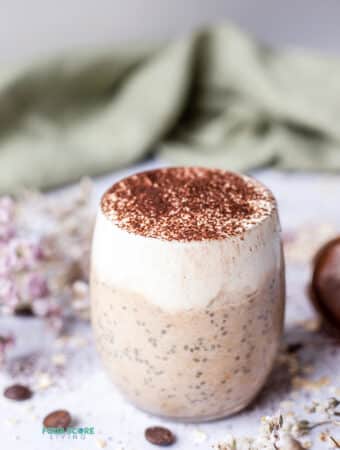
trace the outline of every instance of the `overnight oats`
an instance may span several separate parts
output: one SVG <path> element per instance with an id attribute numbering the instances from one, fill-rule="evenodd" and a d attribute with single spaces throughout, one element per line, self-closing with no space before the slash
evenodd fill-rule
<path id="1" fill-rule="evenodd" d="M 154 414 L 187 421 L 209 420 L 225 416 L 241 410 L 254 398 L 263 385 L 273 365 L 281 336 L 284 311 L 285 282 L 279 223 L 276 201 L 268 189 L 253 179 L 230 172 L 201 168 L 165 168 L 133 175 L 115 184 L 103 195 L 97 218 L 93 244 L 91 279 L 92 319 L 97 347 L 111 379 L 124 395 L 138 407 Z"/>

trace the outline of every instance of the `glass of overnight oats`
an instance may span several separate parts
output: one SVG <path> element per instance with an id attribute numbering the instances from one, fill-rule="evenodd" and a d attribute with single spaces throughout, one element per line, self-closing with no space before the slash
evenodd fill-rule
<path id="1" fill-rule="evenodd" d="M 117 387 L 137 407 L 157 415 L 184 421 L 204 421 L 223 417 L 241 410 L 253 399 L 262 387 L 273 365 L 279 344 L 283 325 L 285 289 L 284 270 L 277 205 L 272 193 L 255 179 L 225 171 L 202 168 L 163 168 L 133 175 L 116 183 L 103 195 L 98 213 L 93 242 L 91 280 L 92 319 L 97 347 L 109 374 Z"/>

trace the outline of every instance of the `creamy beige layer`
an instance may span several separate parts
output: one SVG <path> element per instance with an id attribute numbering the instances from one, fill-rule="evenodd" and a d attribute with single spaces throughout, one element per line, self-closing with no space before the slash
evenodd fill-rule
<path id="1" fill-rule="evenodd" d="M 93 326 L 99 353 L 114 383 L 136 406 L 155 414 L 183 420 L 194 421 L 207 420 L 228 415 L 244 408 L 254 397 L 262 387 L 273 365 L 282 330 L 284 310 L 284 270 L 283 265 L 267 273 L 262 284 L 254 287 L 253 292 L 243 297 L 237 294 L 234 298 L 222 291 L 210 303 L 208 307 L 174 312 L 164 310 L 140 295 L 103 283 L 96 273 L 92 273 L 91 288 Z"/>
<path id="2" fill-rule="evenodd" d="M 266 274 L 280 267 L 280 229 L 277 211 L 273 210 L 272 214 L 240 236 L 221 240 L 184 242 L 168 241 L 145 237 L 126 232 L 111 222 L 99 211 L 97 217 L 92 249 L 91 265 L 100 281 L 117 289 L 130 290 L 162 309 L 172 313 L 187 310 L 205 307 L 222 292 L 226 294 L 226 299 L 237 301 L 238 296 L 250 295 L 257 287 L 265 282 Z"/>

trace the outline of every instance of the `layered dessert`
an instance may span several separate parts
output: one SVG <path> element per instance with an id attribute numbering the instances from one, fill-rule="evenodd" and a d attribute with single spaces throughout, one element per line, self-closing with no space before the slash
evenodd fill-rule
<path id="1" fill-rule="evenodd" d="M 226 171 L 201 168 L 163 168 L 134 175 L 117 182 L 103 195 L 97 217 L 92 252 L 91 285 L 92 319 L 97 347 L 109 374 L 117 387 L 137 406 L 154 414 L 189 421 L 210 420 L 231 414 L 245 407 L 256 395 L 263 385 L 273 365 L 281 336 L 284 310 L 284 269 L 280 239 L 280 229 L 276 202 L 271 192 L 256 180 Z"/>

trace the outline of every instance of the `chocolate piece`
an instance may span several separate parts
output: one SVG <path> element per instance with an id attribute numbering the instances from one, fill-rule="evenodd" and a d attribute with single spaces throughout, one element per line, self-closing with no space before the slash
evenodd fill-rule
<path id="1" fill-rule="evenodd" d="M 16 316 L 25 317 L 34 317 L 34 314 L 32 309 L 30 305 L 23 305 L 25 306 L 21 306 L 15 309 L 15 314 Z"/>
<path id="2" fill-rule="evenodd" d="M 20 401 L 26 400 L 32 397 L 32 392 L 29 387 L 23 385 L 17 384 L 13 384 L 15 385 L 10 386 L 4 390 L 4 396 L 9 399 L 13 400 Z"/>
<path id="3" fill-rule="evenodd" d="M 295 342 L 297 343 L 292 343 L 287 345 L 286 349 L 288 353 L 296 353 L 303 348 L 303 344 L 299 342 Z"/>
<path id="4" fill-rule="evenodd" d="M 321 315 L 324 322 L 328 329 L 336 333 L 340 333 L 340 237 L 332 240 L 322 247 L 317 254 L 314 261 L 314 270 L 310 290 L 311 298 L 315 306 Z"/>
<path id="5" fill-rule="evenodd" d="M 52 412 L 46 416 L 43 422 L 43 425 L 47 428 L 64 428 L 64 429 L 70 426 L 71 422 L 71 416 L 69 412 L 65 410 L 57 410 Z"/>
<path id="6" fill-rule="evenodd" d="M 275 201 L 270 191 L 258 182 L 250 178 L 222 170 L 202 168 L 165 168 L 136 174 L 122 180 L 112 186 L 102 197 L 101 206 L 103 214 L 120 228 L 139 235 L 167 240 L 186 241 L 198 241 L 222 239 L 232 236 L 240 236 L 253 225 L 264 220 L 276 207 Z"/>
<path id="7" fill-rule="evenodd" d="M 151 444 L 161 446 L 167 446 L 172 445 L 175 441 L 175 437 L 173 433 L 168 429 L 163 427 L 157 426 L 153 427 L 150 427 L 145 430 L 145 437 Z"/>

